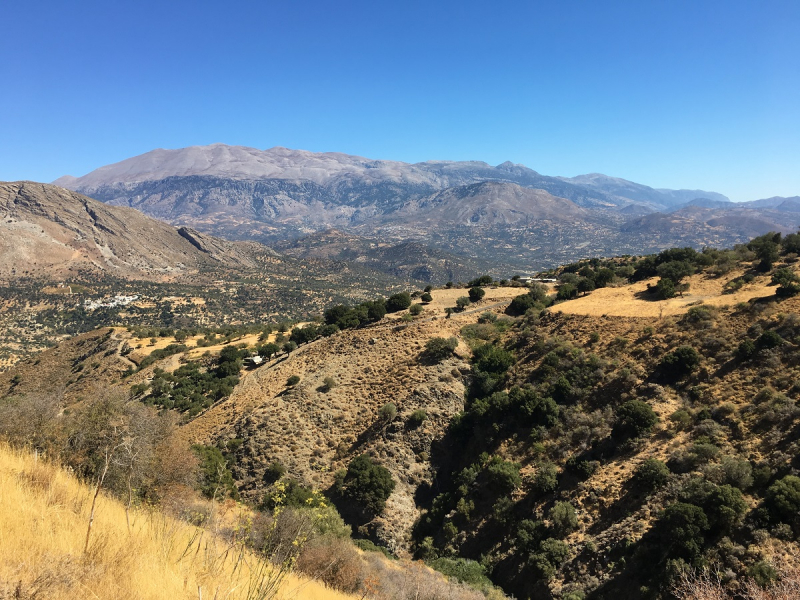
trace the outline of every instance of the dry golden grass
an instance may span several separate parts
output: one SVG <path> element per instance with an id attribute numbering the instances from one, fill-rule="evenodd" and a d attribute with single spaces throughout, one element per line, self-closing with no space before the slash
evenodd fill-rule
<path id="1" fill-rule="evenodd" d="M 656 301 L 636 296 L 646 290 L 648 284 L 653 286 L 658 282 L 657 278 L 618 287 L 599 288 L 586 296 L 558 304 L 553 310 L 569 314 L 593 316 L 648 317 L 656 318 L 681 314 L 694 304 L 702 303 L 715 306 L 734 305 L 740 302 L 746 302 L 754 298 L 774 295 L 775 287 L 768 287 L 769 277 L 761 276 L 734 293 L 723 294 L 724 285 L 729 281 L 741 275 L 740 270 L 719 278 L 710 277 L 704 274 L 695 275 L 686 279 L 690 286 L 688 292 L 683 295 L 664 301 Z"/>
<path id="2" fill-rule="evenodd" d="M 79 598 L 120 599 L 203 598 L 232 599 L 260 597 L 248 592 L 265 562 L 197 528 L 169 517 L 155 510 L 134 510 L 131 514 L 131 527 L 127 528 L 124 508 L 118 501 L 100 494 L 88 550 L 84 550 L 92 491 L 64 471 L 29 454 L 0 446 L 0 598 L 27 598 L 70 599 Z M 277 597 L 305 600 L 344 600 L 347 596 L 324 588 L 320 583 L 289 576 L 282 581 Z"/>
<path id="3" fill-rule="evenodd" d="M 445 289 L 435 289 L 431 293 L 433 299 L 431 303 L 424 305 L 425 309 L 424 316 L 442 316 L 446 308 L 451 308 L 455 307 L 457 298 L 464 296 L 468 296 L 468 289 L 460 288 Z M 528 292 L 528 287 L 484 287 L 486 293 L 483 299 L 478 303 L 469 306 L 466 310 L 472 310 L 476 309 L 500 302 L 510 302 L 514 297 Z M 458 317 L 458 312 L 452 316 Z M 398 313 L 401 315 L 406 312 Z"/>

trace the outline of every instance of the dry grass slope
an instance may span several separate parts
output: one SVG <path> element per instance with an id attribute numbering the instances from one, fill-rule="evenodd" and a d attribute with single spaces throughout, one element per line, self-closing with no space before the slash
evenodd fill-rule
<path id="1" fill-rule="evenodd" d="M 175 520 L 155 510 L 133 510 L 128 531 L 124 508 L 119 502 L 101 494 L 87 553 L 83 552 L 93 491 L 66 472 L 31 455 L 0 446 L 0 598 L 34 598 L 63 599 L 86 598 L 129 600 L 193 598 L 235 599 L 256 597 L 249 591 L 264 564 L 254 554 L 233 552 L 228 545 L 205 534 L 200 542 L 197 528 Z M 283 581 L 276 598 L 307 600 L 344 600 L 347 596 L 327 589 L 315 582 L 296 578 L 290 575 Z"/>

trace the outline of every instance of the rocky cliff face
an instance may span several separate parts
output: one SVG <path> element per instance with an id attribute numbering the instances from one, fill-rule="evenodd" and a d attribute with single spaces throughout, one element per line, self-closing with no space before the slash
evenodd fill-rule
<path id="1" fill-rule="evenodd" d="M 254 244 L 236 244 L 188 230 L 179 231 L 167 224 L 146 216 L 131 208 L 110 206 L 56 186 L 29 182 L 0 183 L 0 275 L 18 274 L 61 276 L 79 271 L 98 271 L 121 276 L 166 276 L 190 273 L 204 267 L 254 268 L 258 263 L 255 256 L 272 251 Z"/>

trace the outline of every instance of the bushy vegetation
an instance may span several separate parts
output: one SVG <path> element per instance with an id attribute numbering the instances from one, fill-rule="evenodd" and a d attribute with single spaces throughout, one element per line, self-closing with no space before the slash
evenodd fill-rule
<path id="1" fill-rule="evenodd" d="M 229 395 L 239 381 L 238 375 L 241 369 L 243 357 L 247 355 L 246 351 L 227 345 L 221 352 L 215 365 L 205 366 L 198 362 L 190 362 L 181 366 L 170 374 L 158 368 L 154 369 L 152 381 L 148 384 L 138 384 L 132 387 L 133 393 L 145 403 L 186 413 L 190 416 L 194 416 L 214 403 Z"/>
<path id="2" fill-rule="evenodd" d="M 395 483 L 388 469 L 376 463 L 367 454 L 362 454 L 351 460 L 345 473 L 342 474 L 338 484 L 338 492 L 341 496 L 354 503 L 361 512 L 366 515 L 376 515 L 382 512 L 388 499 L 395 487 Z"/>
<path id="3" fill-rule="evenodd" d="M 588 330 L 583 318 L 548 314 L 546 295 L 535 287 L 512 302 L 507 313 L 517 317 L 512 327 L 500 332 L 489 317 L 461 331 L 473 350 L 472 373 L 465 410 L 453 419 L 445 439 L 457 449 L 431 459 L 447 466 L 434 483 L 436 491 L 414 532 L 418 556 L 462 556 L 493 567 L 487 573 L 519 596 L 552 597 L 552 589 L 561 589 L 562 597 L 667 597 L 672 585 L 693 566 L 722 565 L 732 590 L 738 581 L 774 582 L 761 548 L 770 543 L 792 545 L 800 534 L 796 428 L 800 417 L 795 380 L 800 326 L 795 315 L 780 312 L 780 303 L 791 291 L 776 292 L 770 304 L 764 300 L 730 309 L 703 305 L 691 306 L 683 316 L 661 320 L 657 326 L 614 325 L 609 333 L 598 323 Z M 716 277 L 738 267 L 755 274 L 769 254 L 743 246 L 731 251 L 674 249 L 649 257 L 570 264 L 555 273 L 564 299 L 609 284 L 657 276 L 678 295 L 690 274 L 700 272 Z M 773 284 L 790 288 L 795 284 L 790 254 L 778 243 Z M 588 536 L 591 527 L 615 538 L 613 543 L 598 544 Z M 737 385 L 762 390 L 743 403 Z M 660 419 L 657 414 L 668 400 L 679 405 Z M 620 491 L 612 500 L 604 496 L 604 485 Z M 751 458 L 751 440 L 757 440 L 760 458 Z M 581 544 L 572 536 L 576 529 L 583 529 Z M 664 457 L 662 447 L 674 446 Z M 527 465 L 517 473 L 514 464 Z"/>

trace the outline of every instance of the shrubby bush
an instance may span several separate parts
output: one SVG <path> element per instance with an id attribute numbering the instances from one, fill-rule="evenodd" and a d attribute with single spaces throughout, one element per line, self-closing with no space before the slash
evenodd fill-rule
<path id="1" fill-rule="evenodd" d="M 649 433 L 658 421 L 658 418 L 650 405 L 645 402 L 638 400 L 629 400 L 620 406 L 616 412 L 616 423 L 612 434 L 616 437 L 627 437 L 636 438 L 641 437 Z"/>
<path id="2" fill-rule="evenodd" d="M 638 466 L 634 474 L 634 482 L 647 491 L 652 491 L 661 487 L 666 484 L 670 476 L 670 472 L 666 464 L 656 458 L 651 458 L 646 460 Z"/>
<path id="3" fill-rule="evenodd" d="M 680 346 L 673 351 L 665 355 L 660 362 L 660 366 L 663 374 L 672 379 L 677 379 L 687 375 L 693 371 L 700 364 L 700 356 L 695 349 L 689 346 Z"/>
<path id="4" fill-rule="evenodd" d="M 458 344 L 458 339 L 454 337 L 447 338 L 439 337 L 434 337 L 427 341 L 425 345 L 425 349 L 423 353 L 424 357 L 434 362 L 440 362 L 452 356 Z"/>
<path id="5" fill-rule="evenodd" d="M 376 463 L 367 454 L 362 454 L 351 460 L 339 486 L 340 493 L 346 498 L 355 502 L 366 514 L 379 514 L 383 511 L 385 504 L 395 487 L 395 483 L 388 469 Z"/>

